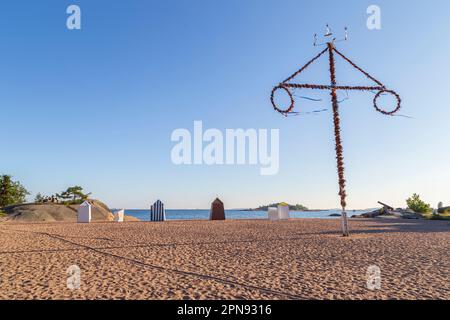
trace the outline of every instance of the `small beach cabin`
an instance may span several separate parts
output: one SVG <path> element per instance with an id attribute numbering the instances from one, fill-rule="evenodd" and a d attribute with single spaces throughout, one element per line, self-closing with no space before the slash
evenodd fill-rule
<path id="1" fill-rule="evenodd" d="M 280 203 L 278 206 L 278 211 L 279 219 L 282 220 L 287 220 L 290 218 L 289 205 L 286 203 Z"/>
<path id="2" fill-rule="evenodd" d="M 279 219 L 279 217 L 278 208 L 273 207 L 269 207 L 268 210 L 268 219 L 271 221 L 278 221 Z"/>
<path id="3" fill-rule="evenodd" d="M 161 222 L 166 220 L 165 214 L 164 205 L 160 200 L 158 200 L 151 206 L 150 211 L 150 221 L 155 222 Z"/>
<path id="4" fill-rule="evenodd" d="M 91 221 L 91 209 L 92 211 L 91 205 L 88 201 L 84 201 L 79 207 L 77 211 L 77 222 L 80 223 L 90 223 Z"/>
<path id="5" fill-rule="evenodd" d="M 124 209 L 120 209 L 122 210 L 116 210 L 114 213 L 114 221 L 117 222 L 123 222 L 124 220 Z"/>
<path id="6" fill-rule="evenodd" d="M 225 214 L 224 205 L 222 201 L 218 198 L 217 198 L 212 202 L 211 207 L 210 216 L 210 220 L 225 220 Z"/>

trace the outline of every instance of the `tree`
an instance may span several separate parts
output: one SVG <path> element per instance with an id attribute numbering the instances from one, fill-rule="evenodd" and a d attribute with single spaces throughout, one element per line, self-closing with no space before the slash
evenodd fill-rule
<path id="1" fill-rule="evenodd" d="M 79 186 L 72 186 L 74 187 L 69 187 L 65 192 L 64 190 L 61 194 L 57 194 L 57 197 L 62 199 L 66 201 L 69 201 L 75 203 L 83 200 L 87 200 L 91 193 L 86 194 L 83 192 L 83 188 Z"/>
<path id="2" fill-rule="evenodd" d="M 26 196 L 30 194 L 18 181 L 13 181 L 11 175 L 2 175 L 0 178 L 0 208 L 12 205 L 24 203 L 26 200 Z"/>
<path id="3" fill-rule="evenodd" d="M 412 197 L 408 198 L 406 201 L 409 209 L 413 210 L 414 212 L 421 213 L 428 213 L 432 211 L 432 209 L 430 205 L 421 200 L 419 195 L 414 193 Z"/>
<path id="4" fill-rule="evenodd" d="M 41 194 L 42 193 L 37 193 L 37 195 L 35 197 L 35 203 L 43 203 L 46 197 Z"/>
<path id="5" fill-rule="evenodd" d="M 295 204 L 297 205 L 289 205 L 289 209 L 293 211 L 308 211 L 308 208 L 300 204 Z M 253 210 L 262 211 L 267 211 L 269 207 L 276 207 L 281 204 L 286 204 L 284 203 L 273 203 L 275 204 L 270 204 L 265 206 L 261 206 Z"/>

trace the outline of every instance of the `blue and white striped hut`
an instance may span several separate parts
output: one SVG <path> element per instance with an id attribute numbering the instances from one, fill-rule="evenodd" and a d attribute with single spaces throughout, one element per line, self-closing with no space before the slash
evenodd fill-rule
<path id="1" fill-rule="evenodd" d="M 164 204 L 159 200 L 158 200 L 151 206 L 150 211 L 150 221 L 156 222 L 159 221 L 165 221 L 165 215 Z"/>

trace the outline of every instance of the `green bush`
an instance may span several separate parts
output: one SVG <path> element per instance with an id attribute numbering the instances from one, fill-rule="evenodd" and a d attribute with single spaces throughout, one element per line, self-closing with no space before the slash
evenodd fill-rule
<path id="1" fill-rule="evenodd" d="M 419 195 L 417 194 L 412 194 L 414 195 L 406 200 L 408 208 L 412 210 L 417 213 L 428 213 L 432 212 L 432 209 L 430 205 L 421 200 Z"/>
<path id="2" fill-rule="evenodd" d="M 265 206 L 261 206 L 255 209 L 255 210 L 260 211 L 267 211 L 269 207 L 276 207 L 279 205 L 287 205 L 289 206 L 289 210 L 296 211 L 308 211 L 308 208 L 300 204 L 292 205 L 290 205 L 284 202 L 280 203 L 278 203 L 270 204 Z"/>
<path id="3" fill-rule="evenodd" d="M 439 213 L 442 214 L 450 214 L 450 209 L 448 208 L 444 209 L 439 210 Z"/>
<path id="4" fill-rule="evenodd" d="M 74 187 L 70 187 L 65 191 L 64 191 L 60 194 L 56 194 L 57 198 L 61 199 L 62 203 L 75 204 L 79 204 L 88 199 L 88 197 L 92 194 L 90 193 L 85 194 L 82 187 L 78 186 L 72 186 Z"/>
<path id="5" fill-rule="evenodd" d="M 59 203 L 65 205 L 67 206 L 72 205 L 78 205 L 82 204 L 85 200 L 81 199 L 76 199 L 78 200 L 63 201 Z"/>
<path id="6" fill-rule="evenodd" d="M 0 208 L 23 203 L 26 201 L 26 197 L 30 193 L 17 181 L 13 181 L 11 175 L 0 175 Z"/>
<path id="7" fill-rule="evenodd" d="M 432 220 L 450 220 L 450 216 L 446 215 L 431 215 L 429 219 Z"/>

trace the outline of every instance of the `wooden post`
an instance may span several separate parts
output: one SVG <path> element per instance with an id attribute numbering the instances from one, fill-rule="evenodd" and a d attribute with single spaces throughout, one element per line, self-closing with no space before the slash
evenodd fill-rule
<path id="1" fill-rule="evenodd" d="M 334 129 L 335 137 L 335 145 L 339 183 L 339 194 L 341 199 L 342 215 L 342 226 L 343 236 L 345 237 L 349 236 L 349 232 L 348 219 L 346 211 L 346 195 L 345 188 L 344 165 L 343 150 L 340 132 L 341 131 L 340 126 L 339 108 L 336 89 L 335 63 L 333 49 L 334 51 L 334 44 L 331 42 L 328 43 L 329 61 L 330 66 L 331 94 L 331 98 L 333 110 Z"/>
<path id="2" fill-rule="evenodd" d="M 385 208 L 389 209 L 390 210 L 394 210 L 394 208 L 390 206 L 379 201 L 377 202 Z"/>

